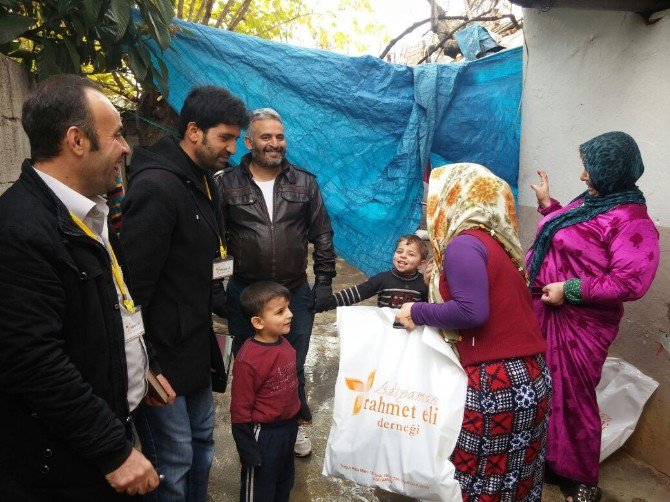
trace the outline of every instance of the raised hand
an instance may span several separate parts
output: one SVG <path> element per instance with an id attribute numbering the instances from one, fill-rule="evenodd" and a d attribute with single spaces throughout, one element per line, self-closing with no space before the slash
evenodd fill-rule
<path id="1" fill-rule="evenodd" d="M 549 193 L 549 188 L 548 177 L 547 173 L 543 170 L 538 170 L 537 173 L 540 179 L 540 184 L 531 184 L 530 187 L 535 191 L 538 204 L 540 207 L 545 208 L 549 207 L 551 204 L 551 199 Z"/>

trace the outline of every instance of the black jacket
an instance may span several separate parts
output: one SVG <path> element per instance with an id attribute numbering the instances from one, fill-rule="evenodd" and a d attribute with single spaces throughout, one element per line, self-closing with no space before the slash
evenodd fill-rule
<path id="1" fill-rule="evenodd" d="M 176 138 L 165 137 L 149 148 L 135 148 L 130 168 L 129 188 L 122 204 L 123 220 L 120 234 L 133 278 L 133 297 L 142 308 L 146 330 L 146 337 L 151 341 L 164 374 L 179 396 L 204 389 L 209 385 L 211 368 L 220 369 L 223 365 L 220 352 L 212 349 L 216 346 L 213 332 L 211 314 L 212 263 L 219 252 L 219 235 L 223 236 L 224 230 L 220 215 L 218 194 L 211 176 L 199 168 L 184 152 Z M 202 176 L 207 177 L 213 201 L 208 198 Z"/>
<path id="2" fill-rule="evenodd" d="M 85 500 L 94 493 L 97 500 L 109 500 L 115 496 L 102 475 L 119 467 L 130 454 L 132 446 L 128 439 L 127 373 L 123 329 L 108 256 L 103 246 L 86 236 L 73 222 L 66 208 L 41 179 L 29 162 L 25 160 L 19 180 L 0 197 L 0 470 L 23 486 L 40 493 L 39 500 L 48 500 L 57 491 L 59 500 Z M 124 258 L 114 232 L 110 231 L 110 241 L 123 267 Z M 0 500 L 6 500 L 3 491 L 7 486 L 0 486 Z"/>
<path id="3" fill-rule="evenodd" d="M 314 244 L 314 277 L 330 280 L 336 275 L 332 227 L 315 176 L 284 161 L 282 170 L 275 180 L 274 191 L 274 217 L 271 223 L 261 189 L 254 183 L 248 167 L 251 157 L 248 153 L 243 158 L 239 168 L 231 166 L 216 174 L 215 178 L 222 195 L 222 204 L 229 250 L 234 258 L 234 277 L 245 284 L 260 280 L 272 280 L 290 288 L 295 287 L 306 280 L 308 241 Z"/>

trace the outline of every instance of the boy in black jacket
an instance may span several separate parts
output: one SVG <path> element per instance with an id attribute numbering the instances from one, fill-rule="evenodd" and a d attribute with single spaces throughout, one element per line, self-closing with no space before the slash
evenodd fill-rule
<path id="1" fill-rule="evenodd" d="M 400 236 L 393 257 L 393 268 L 372 277 L 363 283 L 356 285 L 333 294 L 329 299 L 316 301 L 316 312 L 323 312 L 338 307 L 352 305 L 363 301 L 375 295 L 378 297 L 378 307 L 400 308 L 403 304 L 408 302 L 427 301 L 428 289 L 424 281 L 423 275 L 418 270 L 426 261 L 428 254 L 427 246 L 419 237 L 413 234 Z"/>

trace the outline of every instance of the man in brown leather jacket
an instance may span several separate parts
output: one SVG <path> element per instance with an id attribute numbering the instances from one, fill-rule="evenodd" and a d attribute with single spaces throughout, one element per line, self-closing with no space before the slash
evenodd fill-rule
<path id="1" fill-rule="evenodd" d="M 242 313 L 239 301 L 240 292 L 250 283 L 268 279 L 286 286 L 291 292 L 290 305 L 294 315 L 290 334 L 286 337 L 296 350 L 299 391 L 302 406 L 299 416 L 302 423 L 309 423 L 312 417 L 306 402 L 304 368 L 314 317 L 314 302 L 316 297 L 328 298 L 332 293 L 332 279 L 335 275 L 335 255 L 333 245 L 333 230 L 314 175 L 293 165 L 286 160 L 286 140 L 281 118 L 276 111 L 267 108 L 254 111 L 244 142 L 251 152 L 243 157 L 239 167 L 228 167 L 216 175 L 216 180 L 221 191 L 228 249 L 234 260 L 234 273 L 228 284 L 227 299 L 229 331 L 234 338 L 233 350 L 236 354 L 243 342 L 254 334 L 252 326 Z M 307 281 L 307 251 L 308 241 L 315 245 L 313 253 L 315 284 L 311 291 Z M 311 444 L 304 431 L 300 429 L 295 450 L 296 456 L 308 456 L 311 452 Z"/>

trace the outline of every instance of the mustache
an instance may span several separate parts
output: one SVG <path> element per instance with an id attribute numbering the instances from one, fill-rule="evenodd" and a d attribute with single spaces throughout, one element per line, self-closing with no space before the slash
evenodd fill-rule
<path id="1" fill-rule="evenodd" d="M 265 152 L 274 152 L 283 153 L 287 150 L 285 148 L 281 147 L 266 146 L 263 150 Z"/>

